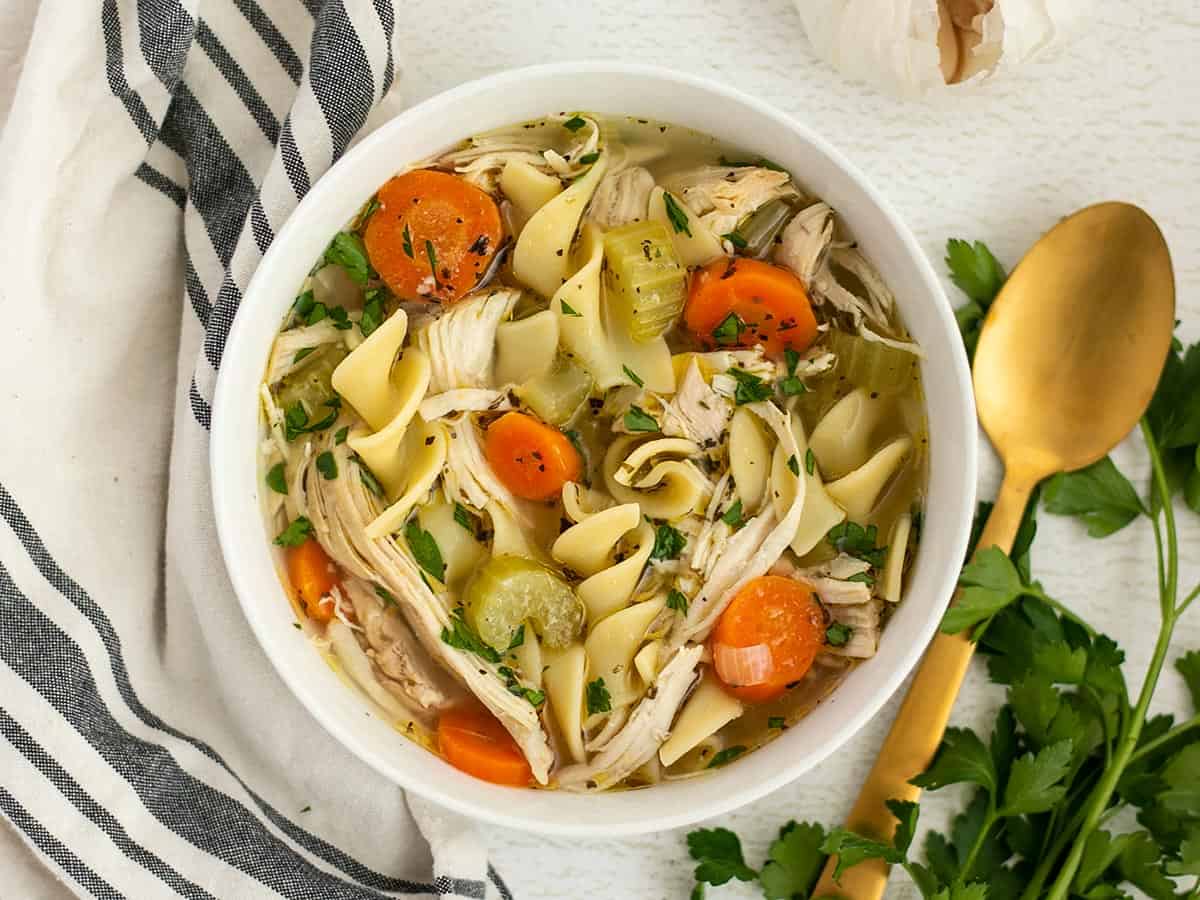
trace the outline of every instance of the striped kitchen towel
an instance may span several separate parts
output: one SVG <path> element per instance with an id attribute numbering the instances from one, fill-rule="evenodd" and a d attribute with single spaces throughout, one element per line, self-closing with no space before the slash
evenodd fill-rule
<path id="1" fill-rule="evenodd" d="M 211 403 L 225 339 L 248 280 L 280 226 L 312 184 L 360 134 L 393 111 L 395 10 L 388 0 L 0 0 L 0 311 L 0 412 L 0 819 L 0 896 L 250 898 L 509 897 L 471 824 L 421 803 L 409 807 L 402 792 L 341 748 L 293 699 L 250 635 L 225 573 L 214 533 L 207 462 Z"/>

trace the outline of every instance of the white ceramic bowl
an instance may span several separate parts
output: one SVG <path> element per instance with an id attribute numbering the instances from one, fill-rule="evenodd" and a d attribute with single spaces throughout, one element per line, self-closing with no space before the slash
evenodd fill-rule
<path id="1" fill-rule="evenodd" d="M 976 477 L 976 430 L 968 367 L 950 306 L 926 257 L 887 202 L 846 159 L 809 128 L 757 100 L 717 83 L 653 67 L 602 62 L 540 66 L 502 73 L 460 86 L 415 106 L 373 133 L 321 178 L 297 208 L 264 257 L 240 307 L 222 359 L 211 437 L 211 463 L 216 521 L 228 570 L 248 621 L 279 674 L 318 721 L 360 758 L 404 787 L 452 809 L 490 822 L 558 835 L 615 836 L 681 826 L 741 806 L 795 779 L 838 749 L 881 708 L 911 670 L 934 631 L 953 588 L 965 550 L 972 515 Z M 474 133 L 558 111 L 576 109 L 644 117 L 691 127 L 783 165 L 837 210 L 897 296 L 905 323 L 926 351 L 923 369 L 928 408 L 931 466 L 922 540 L 907 595 L 887 626 L 877 655 L 856 669 L 816 710 L 776 740 L 727 767 L 701 777 L 640 790 L 591 795 L 497 787 L 465 775 L 398 734 L 333 674 L 292 624 L 293 612 L 277 576 L 270 540 L 260 510 L 256 454 L 260 431 L 257 392 L 272 340 L 305 275 L 333 234 L 391 174 Z"/>

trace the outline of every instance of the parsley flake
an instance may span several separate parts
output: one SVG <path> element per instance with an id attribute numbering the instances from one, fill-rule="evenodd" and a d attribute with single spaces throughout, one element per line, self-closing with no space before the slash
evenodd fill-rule
<path id="1" fill-rule="evenodd" d="M 666 603 L 667 608 L 686 614 L 689 606 L 688 598 L 682 592 L 677 589 L 671 589 L 667 596 Z"/>
<path id="2" fill-rule="evenodd" d="M 759 377 L 741 368 L 733 367 L 728 370 L 727 374 L 734 378 L 737 383 L 734 397 L 736 406 L 766 400 L 771 397 L 771 387 Z"/>
<path id="3" fill-rule="evenodd" d="M 319 454 L 315 461 L 315 466 L 321 474 L 326 480 L 335 480 L 338 476 L 338 468 L 336 460 L 332 453 L 327 450 Z"/>
<path id="4" fill-rule="evenodd" d="M 631 369 L 627 365 L 623 365 L 622 368 L 627 377 L 639 388 L 644 387 L 644 381 Z"/>
<path id="5" fill-rule="evenodd" d="M 794 476 L 799 476 L 800 470 L 798 460 L 794 454 L 788 457 L 787 462 L 787 466 Z"/>
<path id="6" fill-rule="evenodd" d="M 687 213 L 669 192 L 664 192 L 663 199 L 666 212 L 669 221 L 673 228 L 675 233 L 683 233 L 692 238 L 689 217 Z"/>
<path id="7" fill-rule="evenodd" d="M 686 545 L 686 538 L 682 533 L 668 523 L 662 523 L 656 528 L 654 546 L 650 556 L 650 560 L 667 560 L 678 559 Z"/>
<path id="8" fill-rule="evenodd" d="M 811 447 L 806 450 L 805 459 L 805 469 L 808 475 L 813 475 L 815 471 L 816 462 L 814 453 Z"/>
<path id="9" fill-rule="evenodd" d="M 432 534 L 422 528 L 415 518 L 409 521 L 405 528 L 405 538 L 409 548 L 417 564 L 426 572 L 439 581 L 444 580 L 445 572 L 445 565 L 438 545 Z"/>
<path id="10" fill-rule="evenodd" d="M 411 259 L 415 260 L 415 254 L 409 225 L 405 223 L 402 234 L 402 242 L 403 252 Z"/>
<path id="11" fill-rule="evenodd" d="M 721 521 L 735 529 L 740 528 L 743 523 L 743 512 L 741 499 L 739 498 L 731 505 L 721 517 Z"/>
<path id="12" fill-rule="evenodd" d="M 586 705 L 588 714 L 593 715 L 604 712 L 608 712 L 612 709 L 610 693 L 605 684 L 604 679 L 601 677 L 586 684 Z"/>
<path id="13" fill-rule="evenodd" d="M 586 125 L 586 120 L 578 115 L 575 115 L 563 122 L 563 127 L 572 132 L 576 132 Z"/>
<path id="14" fill-rule="evenodd" d="M 451 614 L 449 626 L 443 627 L 440 635 L 442 642 L 454 648 L 473 653 L 488 662 L 497 663 L 501 660 L 498 652 L 483 641 L 479 636 L 465 621 L 457 611 Z"/>
<path id="15" fill-rule="evenodd" d="M 643 432 L 657 432 L 661 430 L 657 421 L 638 406 L 634 405 L 624 415 L 624 425 L 627 431 L 632 433 Z"/>
<path id="16" fill-rule="evenodd" d="M 462 505 L 456 502 L 454 508 L 453 515 L 455 522 L 470 533 L 475 535 L 475 524 L 473 515 Z"/>
<path id="17" fill-rule="evenodd" d="M 564 300 L 560 300 L 561 311 L 564 316 L 573 317 L 582 317 L 582 314 L 577 311 Z"/>
<path id="18" fill-rule="evenodd" d="M 706 767 L 706 769 L 719 768 L 731 762 L 746 752 L 748 748 L 743 745 L 734 745 L 723 749 L 716 753 Z"/>
<path id="19" fill-rule="evenodd" d="M 827 627 L 825 635 L 825 641 L 828 645 L 838 647 L 844 646 L 849 640 L 853 633 L 853 628 L 837 621 Z"/>
<path id="20" fill-rule="evenodd" d="M 717 344 L 724 345 L 738 344 L 747 326 L 744 321 L 734 312 L 730 312 L 726 316 L 711 333 L 713 338 Z"/>
<path id="21" fill-rule="evenodd" d="M 298 516 L 295 520 L 291 521 L 288 525 L 274 540 L 275 545 L 287 547 L 297 547 L 304 543 L 312 533 L 312 524 L 305 516 Z"/>
<path id="22" fill-rule="evenodd" d="M 266 475 L 265 482 L 270 488 L 277 493 L 286 495 L 288 492 L 285 473 L 285 465 L 282 461 L 273 465 Z"/>
<path id="23" fill-rule="evenodd" d="M 365 284 L 369 279 L 371 270 L 365 247 L 361 238 L 356 234 L 348 232 L 340 232 L 334 236 L 323 257 L 326 263 L 340 265 L 358 285 Z"/>

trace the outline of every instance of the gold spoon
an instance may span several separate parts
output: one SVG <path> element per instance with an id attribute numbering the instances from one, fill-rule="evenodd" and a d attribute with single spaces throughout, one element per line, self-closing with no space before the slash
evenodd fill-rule
<path id="1" fill-rule="evenodd" d="M 986 317 L 974 360 L 974 387 L 980 421 L 1005 466 L 1004 480 L 978 546 L 1011 550 L 1023 513 L 1035 485 L 1054 472 L 1080 469 L 1102 458 L 1134 428 L 1152 397 L 1171 342 L 1175 307 L 1173 271 L 1168 250 L 1157 224 L 1139 207 L 1110 201 L 1086 208 L 1061 221 L 1038 241 L 1011 274 Z M 927 651 L 846 823 L 850 830 L 890 842 L 896 822 L 885 804 L 888 799 L 916 800 L 921 792 L 908 781 L 928 767 L 940 742 L 975 646 L 966 636 L 938 633 Z M 889 868 L 880 860 L 868 860 L 844 872 L 840 884 L 833 881 L 834 860 L 829 861 L 812 896 L 875 900 L 883 896 Z"/>

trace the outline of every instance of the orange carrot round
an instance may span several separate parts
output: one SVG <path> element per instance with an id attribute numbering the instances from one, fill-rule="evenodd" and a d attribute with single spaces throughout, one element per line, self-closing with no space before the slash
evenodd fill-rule
<path id="1" fill-rule="evenodd" d="M 440 715 L 437 726 L 438 747 L 442 756 L 454 767 L 477 778 L 497 784 L 521 787 L 528 785 L 533 777 L 530 766 L 515 741 L 498 720 L 482 707 L 466 706 L 447 710 Z"/>
<path id="2" fill-rule="evenodd" d="M 394 294 L 406 300 L 432 300 L 449 304 L 466 295 L 486 271 L 502 241 L 503 229 L 498 206 L 486 192 L 450 173 L 425 169 L 411 171 L 392 178 L 378 192 L 379 209 L 370 217 L 363 235 L 368 258 Z"/>
<path id="3" fill-rule="evenodd" d="M 509 412 L 493 423 L 486 432 L 485 449 L 487 460 L 503 484 L 519 497 L 531 500 L 546 500 L 557 496 L 566 482 L 579 480 L 582 473 L 582 461 L 578 452 L 562 432 L 523 413 Z"/>
<path id="4" fill-rule="evenodd" d="M 692 279 L 684 316 L 685 326 L 708 347 L 748 347 L 761 343 L 768 353 L 777 355 L 788 349 L 803 352 L 817 337 L 817 322 L 803 283 L 790 271 L 762 261 L 738 258 L 717 260 L 696 272 Z"/>
<path id="5" fill-rule="evenodd" d="M 800 680 L 807 673 L 824 641 L 826 615 L 810 588 L 790 578 L 769 575 L 753 579 L 741 588 L 722 614 L 712 634 L 711 641 L 714 657 L 718 663 L 718 672 L 728 692 L 747 702 L 763 702 L 783 694 L 789 685 Z M 722 676 L 720 661 L 723 657 L 736 657 L 755 661 L 755 651 L 768 657 L 765 666 L 746 666 L 759 669 L 753 684 L 728 684 Z"/>
<path id="6" fill-rule="evenodd" d="M 316 539 L 309 537 L 300 545 L 288 548 L 286 559 L 289 580 L 299 596 L 309 618 L 322 624 L 330 621 L 334 613 L 334 603 L 328 595 L 339 582 L 336 564 L 330 559 Z"/>

